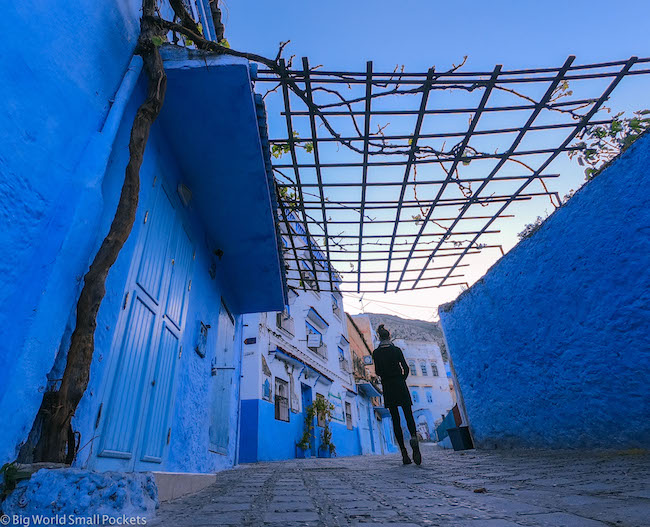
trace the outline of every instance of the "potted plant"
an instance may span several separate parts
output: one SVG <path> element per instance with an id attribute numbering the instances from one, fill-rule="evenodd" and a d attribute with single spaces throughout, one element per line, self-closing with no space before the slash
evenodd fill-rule
<path id="1" fill-rule="evenodd" d="M 300 440 L 296 444 L 296 458 L 305 459 L 311 457 L 311 443 L 313 432 L 313 422 L 316 411 L 313 404 L 305 408 L 305 421 L 303 434 Z"/>
<path id="2" fill-rule="evenodd" d="M 323 429 L 321 433 L 321 439 L 318 451 L 318 457 L 327 458 L 335 455 L 335 445 L 331 442 L 332 434 L 330 424 L 334 407 L 335 406 L 323 397 L 317 397 L 315 401 L 312 404 L 314 414 L 319 416 L 324 420 Z"/>
<path id="3" fill-rule="evenodd" d="M 318 457 L 329 458 L 335 455 L 335 445 L 331 441 L 332 433 L 329 427 L 329 423 L 330 422 L 326 421 L 321 434 L 321 442 L 319 448 Z"/>
<path id="4" fill-rule="evenodd" d="M 311 430 L 314 425 L 308 426 L 306 422 L 304 431 L 300 441 L 296 443 L 296 458 L 303 459 L 307 459 L 311 457 Z"/>
<path id="5" fill-rule="evenodd" d="M 324 457 L 328 458 L 336 454 L 335 445 L 331 442 L 332 434 L 329 424 L 331 420 L 334 405 L 332 404 L 323 397 L 317 397 L 316 400 L 305 409 L 305 421 L 303 433 L 300 440 L 296 444 L 296 458 L 311 458 L 311 450 L 314 426 L 314 418 L 318 415 L 324 420 L 324 424 L 320 439 L 320 444 L 318 450 L 318 457 Z"/>

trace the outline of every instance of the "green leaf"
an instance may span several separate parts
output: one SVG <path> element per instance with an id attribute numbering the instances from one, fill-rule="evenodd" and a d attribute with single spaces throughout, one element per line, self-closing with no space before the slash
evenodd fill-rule
<path id="1" fill-rule="evenodd" d="M 154 45 L 154 46 L 159 47 L 165 43 L 165 39 L 164 39 L 160 36 L 153 36 L 151 39 L 151 40 Z"/>
<path id="2" fill-rule="evenodd" d="M 229 48 L 231 47 L 228 40 L 225 38 L 224 38 L 218 42 L 218 44 L 224 47 Z"/>

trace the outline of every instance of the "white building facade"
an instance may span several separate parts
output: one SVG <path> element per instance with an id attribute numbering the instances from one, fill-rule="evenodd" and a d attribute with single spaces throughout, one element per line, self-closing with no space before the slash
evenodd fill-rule
<path id="1" fill-rule="evenodd" d="M 288 303 L 284 311 L 246 315 L 243 322 L 243 348 L 239 462 L 249 462 L 288 459 L 303 455 L 328 456 L 322 447 L 324 424 L 320 416 L 314 417 L 310 448 L 301 452 L 297 446 L 304 434 L 306 410 L 316 398 L 323 397 L 334 406 L 329 427 L 335 455 L 342 456 L 360 454 L 358 391 L 352 375 L 352 363 L 342 298 L 337 285 L 341 280 L 336 276 L 328 277 L 326 260 L 313 241 L 310 249 L 300 224 L 291 222 L 293 237 L 288 237 L 284 223 L 283 238 L 289 288 Z M 291 214 L 288 221 L 295 221 Z"/>
<path id="2" fill-rule="evenodd" d="M 426 341 L 414 341 L 402 339 L 395 339 L 394 344 L 402 349 L 405 358 L 409 366 L 410 374 L 407 381 L 413 405 L 412 407 L 418 434 L 421 440 L 436 440 L 435 427 L 455 404 L 453 393 L 439 346 L 437 343 Z"/>

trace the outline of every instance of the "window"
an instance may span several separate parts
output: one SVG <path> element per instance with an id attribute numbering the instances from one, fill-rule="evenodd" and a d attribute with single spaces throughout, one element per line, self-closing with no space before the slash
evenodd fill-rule
<path id="1" fill-rule="evenodd" d="M 417 371 L 416 366 L 414 361 L 409 361 L 408 365 L 409 365 L 410 372 L 413 376 L 417 376 Z"/>
<path id="2" fill-rule="evenodd" d="M 319 331 L 313 326 L 310 323 L 306 322 L 306 332 L 308 341 L 308 345 L 311 349 L 315 349 L 319 347 L 322 343 L 322 335 L 320 331 Z M 320 338 L 314 338 L 312 342 L 309 341 L 309 335 L 315 335 Z M 316 341 L 319 341 L 318 345 L 309 345 L 312 344 L 316 344 Z"/>
<path id="3" fill-rule="evenodd" d="M 351 405 L 349 402 L 345 402 L 345 416 L 347 428 L 349 430 L 353 430 Z"/>
<path id="4" fill-rule="evenodd" d="M 294 320 L 290 314 L 290 309 L 287 304 L 284 311 L 277 313 L 276 318 L 276 324 L 278 328 L 283 330 L 293 336 L 295 335 L 295 327 Z"/>
<path id="5" fill-rule="evenodd" d="M 432 403 L 433 401 L 433 396 L 431 391 L 427 390 L 426 395 L 427 402 Z"/>
<path id="6" fill-rule="evenodd" d="M 431 364 L 432 374 L 432 375 L 436 377 L 439 376 L 438 369 L 436 364 L 432 362 Z"/>
<path id="7" fill-rule="evenodd" d="M 275 381 L 275 419 L 288 422 L 289 420 L 289 410 L 288 387 L 288 383 L 282 379 L 276 378 Z"/>
<path id="8" fill-rule="evenodd" d="M 310 289 L 316 292 L 317 284 L 317 275 L 315 271 L 304 260 L 300 260 L 299 265 L 300 269 L 300 273 L 301 285 L 306 289 Z"/>
<path id="9" fill-rule="evenodd" d="M 415 390 L 413 390 L 412 393 L 412 397 L 413 403 L 419 403 L 419 395 L 417 391 Z"/>
<path id="10" fill-rule="evenodd" d="M 326 426 L 325 425 L 325 417 L 323 413 L 318 411 L 317 416 L 317 426 L 322 427 Z M 316 398 L 319 399 L 319 398 L 324 400 L 326 398 L 321 394 L 316 394 Z"/>
<path id="11" fill-rule="evenodd" d="M 427 376 L 428 375 L 426 362 L 421 362 L 420 364 L 421 372 L 423 376 Z"/>
<path id="12" fill-rule="evenodd" d="M 343 349 L 339 346 L 337 347 L 339 354 L 339 359 L 341 360 L 345 360 L 345 353 Z"/>
<path id="13" fill-rule="evenodd" d="M 332 294 L 332 308 L 333 314 L 337 316 L 339 318 L 341 318 L 341 311 L 340 302 L 336 295 L 337 294 Z"/>

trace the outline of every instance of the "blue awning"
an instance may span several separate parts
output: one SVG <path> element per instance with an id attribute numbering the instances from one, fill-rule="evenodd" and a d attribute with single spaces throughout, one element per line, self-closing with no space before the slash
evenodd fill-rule
<path id="1" fill-rule="evenodd" d="M 382 395 L 380 391 L 375 388 L 375 386 L 368 382 L 364 383 L 357 383 L 356 385 L 359 392 L 369 397 L 379 397 Z"/>
<path id="2" fill-rule="evenodd" d="M 390 417 L 390 412 L 387 408 L 378 406 L 373 408 L 376 414 L 383 418 Z"/>
<path id="3" fill-rule="evenodd" d="M 307 319 L 315 325 L 318 329 L 325 330 L 329 327 L 329 324 L 325 321 L 313 307 L 310 308 L 307 314 Z"/>
<path id="4" fill-rule="evenodd" d="M 269 175 L 270 161 L 268 151 L 263 145 L 264 116 L 257 104 L 253 89 L 249 62 L 244 59 L 168 45 L 160 47 L 167 76 L 167 91 L 164 105 L 155 126 L 161 126 L 169 141 L 169 148 L 178 164 L 183 182 L 191 192 L 190 206 L 196 210 L 207 233 L 206 242 L 215 256 L 215 270 L 223 285 L 223 293 L 235 313 L 281 311 L 286 303 L 285 280 L 277 230 L 277 204 L 272 179 Z"/>
<path id="5" fill-rule="evenodd" d="M 305 366 L 303 362 L 296 357 L 290 354 L 278 347 L 274 350 L 269 351 L 269 355 L 288 364 L 298 367 L 302 367 Z"/>

